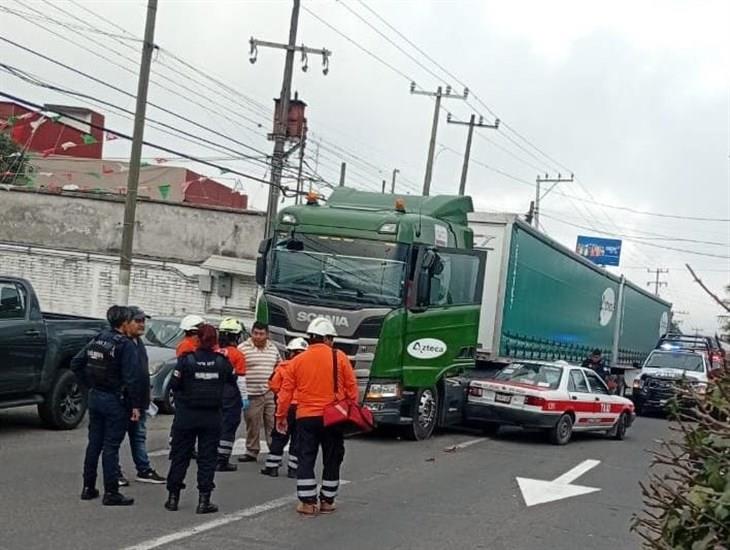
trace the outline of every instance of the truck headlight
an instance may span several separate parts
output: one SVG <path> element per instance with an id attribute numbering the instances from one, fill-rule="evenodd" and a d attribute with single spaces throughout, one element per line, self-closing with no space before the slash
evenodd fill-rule
<path id="1" fill-rule="evenodd" d="M 705 395 L 707 391 L 708 386 L 706 383 L 702 382 L 695 382 L 697 383 L 692 383 L 692 387 L 695 392 L 700 395 Z"/>
<path id="2" fill-rule="evenodd" d="M 165 363 L 163 362 L 153 362 L 155 363 L 150 363 L 149 368 L 149 373 L 152 377 L 153 376 L 159 372 L 161 370 Z"/>
<path id="3" fill-rule="evenodd" d="M 640 376 L 636 378 L 635 378 L 633 382 L 633 388 L 635 389 L 639 389 L 642 387 L 643 383 L 643 382 Z"/>
<path id="4" fill-rule="evenodd" d="M 370 383 L 365 399 L 376 399 L 395 398 L 400 397 L 400 388 L 398 383 Z"/>

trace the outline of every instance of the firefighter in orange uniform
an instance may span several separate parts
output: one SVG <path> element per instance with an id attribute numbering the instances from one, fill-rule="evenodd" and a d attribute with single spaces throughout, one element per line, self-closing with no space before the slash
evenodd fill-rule
<path id="1" fill-rule="evenodd" d="M 176 355 L 178 358 L 187 353 L 195 352 L 199 348 L 198 328 L 204 324 L 205 324 L 205 319 L 198 315 L 187 315 L 180 321 L 180 328 L 184 333 L 184 337 L 178 344 L 176 348 Z"/>
<path id="2" fill-rule="evenodd" d="M 279 469 L 283 460 L 283 452 L 286 444 L 289 443 L 287 478 L 296 478 L 298 463 L 297 449 L 298 445 L 296 429 L 296 395 L 290 404 L 287 416 L 287 433 L 279 433 L 276 429 L 272 430 L 271 438 L 272 442 L 264 467 L 260 473 L 273 477 L 278 477 Z M 269 387 L 274 394 L 279 394 L 284 378 L 287 374 L 292 359 L 308 348 L 308 343 L 304 338 L 298 337 L 291 340 L 287 345 L 287 360 L 279 363 L 269 381 Z"/>
<path id="3" fill-rule="evenodd" d="M 358 400 L 357 384 L 353 368 L 347 356 L 341 351 L 333 348 L 336 331 L 332 323 L 322 316 L 310 321 L 307 331 L 310 343 L 308 349 L 293 359 L 284 379 L 279 393 L 276 414 L 276 429 L 283 434 L 287 432 L 288 425 L 287 418 L 289 407 L 295 395 L 298 402 L 296 415 L 298 439 L 297 495 L 300 501 L 296 511 L 304 515 L 314 515 L 318 513 L 331 513 L 335 511 L 335 503 L 340 481 L 340 468 L 345 454 L 343 432 L 337 427 L 325 427 L 323 420 L 324 408 L 336 400 L 347 399 Z M 323 472 L 318 504 L 317 482 L 314 469 L 320 445 L 323 453 Z M 334 374 L 336 368 L 339 390 L 336 396 Z"/>

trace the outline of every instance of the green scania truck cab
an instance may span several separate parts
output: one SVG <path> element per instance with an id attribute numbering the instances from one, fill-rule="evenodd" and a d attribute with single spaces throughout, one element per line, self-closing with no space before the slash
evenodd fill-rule
<path id="1" fill-rule="evenodd" d="M 310 201 L 304 205 L 285 208 L 278 214 L 272 238 L 262 242 L 257 267 L 257 282 L 264 287 L 257 308 L 257 318 L 269 324 L 272 341 L 283 348 L 290 339 L 304 335 L 308 324 L 316 316 L 329 317 L 338 331 L 335 345 L 347 353 L 355 367 L 361 398 L 380 424 L 400 425 L 412 439 L 428 438 L 436 426 L 461 422 L 464 391 L 458 376 L 474 365 L 486 252 L 474 250 L 472 230 L 468 227 L 467 216 L 473 209 L 471 198 L 454 196 L 407 197 L 358 191 L 342 187 L 334 191 L 325 204 Z"/>

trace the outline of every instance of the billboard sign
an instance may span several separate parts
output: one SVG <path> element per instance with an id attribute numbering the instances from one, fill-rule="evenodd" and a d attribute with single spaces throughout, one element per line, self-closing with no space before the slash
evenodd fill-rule
<path id="1" fill-rule="evenodd" d="M 619 264 L 622 241 L 617 239 L 608 239 L 604 238 L 579 235 L 577 239 L 576 252 L 596 264 L 603 266 L 618 266 Z"/>

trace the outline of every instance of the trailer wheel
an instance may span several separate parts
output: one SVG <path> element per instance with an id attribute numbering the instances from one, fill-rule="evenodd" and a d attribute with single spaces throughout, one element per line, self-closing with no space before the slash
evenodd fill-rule
<path id="1" fill-rule="evenodd" d="M 44 403 L 38 405 L 38 413 L 44 425 L 53 429 L 68 430 L 75 428 L 82 420 L 86 412 L 88 404 L 87 399 L 87 392 L 82 388 L 73 372 L 64 368 L 58 375 L 51 389 L 45 397 Z"/>
<path id="2" fill-rule="evenodd" d="M 556 445 L 565 445 L 570 441 L 572 433 L 573 423 L 573 419 L 570 414 L 565 413 L 561 416 L 555 426 L 549 430 L 549 436 L 550 442 Z"/>
<path id="3" fill-rule="evenodd" d="M 438 393 L 435 387 L 419 389 L 415 397 L 411 423 L 405 429 L 405 436 L 409 439 L 418 441 L 430 438 L 436 426 L 438 419 Z"/>

